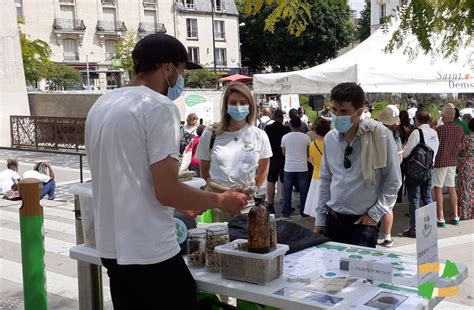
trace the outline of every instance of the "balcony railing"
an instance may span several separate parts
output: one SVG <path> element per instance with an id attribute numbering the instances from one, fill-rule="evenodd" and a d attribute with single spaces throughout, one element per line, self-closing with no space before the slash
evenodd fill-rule
<path id="1" fill-rule="evenodd" d="M 102 5 L 104 5 L 115 6 L 116 2 L 115 0 L 101 0 Z"/>
<path id="2" fill-rule="evenodd" d="M 59 3 L 60 4 L 67 4 L 74 5 L 75 1 L 73 0 L 60 0 Z"/>
<path id="3" fill-rule="evenodd" d="M 102 32 L 108 32 L 112 33 L 117 32 L 123 32 L 127 30 L 127 29 L 124 22 L 122 21 L 107 21 L 100 20 L 97 24 L 97 31 Z"/>
<path id="4" fill-rule="evenodd" d="M 53 26 L 54 30 L 59 31 L 85 31 L 86 27 L 83 20 L 81 19 L 70 19 L 56 18 L 55 17 Z"/>
<path id="5" fill-rule="evenodd" d="M 154 5 L 158 4 L 158 0 L 143 0 L 143 4 L 156 4 Z"/>
<path id="6" fill-rule="evenodd" d="M 64 57 L 64 61 L 75 61 L 79 60 L 79 53 L 77 52 L 64 52 L 63 57 Z"/>
<path id="7" fill-rule="evenodd" d="M 166 33 L 167 31 L 164 24 L 162 23 L 153 23 L 141 22 L 139 23 L 138 32 L 141 33 Z"/>

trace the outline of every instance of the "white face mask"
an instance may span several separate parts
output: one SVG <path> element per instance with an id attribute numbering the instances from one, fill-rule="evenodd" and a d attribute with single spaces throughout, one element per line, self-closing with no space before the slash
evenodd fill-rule
<path id="1" fill-rule="evenodd" d="M 174 86 L 171 86 L 167 77 L 164 75 L 169 87 L 168 88 L 167 97 L 171 100 L 173 101 L 177 99 L 182 93 L 184 89 L 184 86 L 185 82 L 184 78 L 178 71 L 174 65 L 175 64 L 172 64 L 175 70 L 178 74 L 178 77 L 176 82 Z"/>

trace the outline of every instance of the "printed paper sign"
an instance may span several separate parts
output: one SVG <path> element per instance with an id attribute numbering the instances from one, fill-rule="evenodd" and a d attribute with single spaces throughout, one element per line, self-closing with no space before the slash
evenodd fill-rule
<path id="1" fill-rule="evenodd" d="M 187 93 L 184 100 L 185 102 L 185 117 L 191 113 L 196 113 L 199 119 L 203 119 L 203 123 L 206 125 L 210 125 L 214 122 L 214 118 L 213 111 L 214 105 L 212 97 L 203 96 L 198 94 L 192 93 Z"/>
<path id="2" fill-rule="evenodd" d="M 353 277 L 357 277 L 372 280 L 388 283 L 392 283 L 393 266 L 390 264 L 374 262 L 375 261 L 366 261 L 354 259 L 349 259 L 349 275 Z"/>
<path id="3" fill-rule="evenodd" d="M 420 208 L 416 209 L 415 213 L 416 227 L 416 236 L 417 262 L 418 268 L 427 263 L 438 263 L 438 253 L 436 213 L 436 203 L 435 202 Z M 440 275 L 436 272 L 422 273 L 418 272 L 418 286 L 431 281 L 435 281 Z"/>

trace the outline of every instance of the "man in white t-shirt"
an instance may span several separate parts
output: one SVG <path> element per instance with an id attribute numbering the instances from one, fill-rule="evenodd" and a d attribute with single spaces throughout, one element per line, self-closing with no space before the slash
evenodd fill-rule
<path id="1" fill-rule="evenodd" d="M 271 97 L 268 103 L 271 110 L 273 111 L 278 109 L 279 107 L 278 102 L 277 102 L 275 97 Z"/>
<path id="2" fill-rule="evenodd" d="M 87 117 L 85 137 L 88 162 L 91 170 L 97 251 L 108 271 L 113 304 L 115 309 L 156 309 L 163 305 L 163 301 L 179 292 L 179 298 L 173 300 L 173 307 L 177 309 L 197 309 L 196 292 L 197 286 L 181 255 L 173 216 L 173 209 L 203 211 L 210 206 L 215 206 L 233 215 L 243 209 L 250 197 L 240 192 L 230 191 L 220 194 L 200 191 L 178 181 L 179 126 L 180 122 L 179 111 L 173 101 L 179 97 L 184 87 L 183 73 L 185 69 L 197 68 L 195 64 L 189 63 L 186 49 L 180 41 L 166 34 L 151 34 L 139 41 L 132 52 L 135 75 L 130 87 L 119 88 L 101 96 L 92 107 Z"/>
<path id="3" fill-rule="evenodd" d="M 49 200 L 53 200 L 55 197 L 55 189 L 56 185 L 54 172 L 51 166 L 48 162 L 37 162 L 34 166 L 33 170 L 28 170 L 23 173 L 23 179 L 34 178 L 42 182 L 42 186 L 41 190 L 40 199 L 44 198 L 47 194 Z"/>
<path id="4" fill-rule="evenodd" d="M 20 178 L 20 177 L 17 171 L 18 171 L 18 164 L 17 160 L 12 159 L 8 159 L 7 162 L 7 169 L 4 170 L 0 172 L 0 194 L 4 194 L 9 190 L 11 190 L 13 185 L 17 183 Z"/>
<path id="5" fill-rule="evenodd" d="M 309 120 L 307 115 L 305 115 L 305 112 L 303 108 L 301 107 L 299 107 L 298 110 L 298 116 L 300 117 L 301 121 L 307 125 L 309 125 Z"/>
<path id="6" fill-rule="evenodd" d="M 407 112 L 408 112 L 409 122 L 410 120 L 410 125 L 414 126 L 415 122 L 414 121 L 415 115 L 418 109 L 416 100 L 412 99 L 411 99 L 410 103 L 410 107 Z"/>
<path id="7" fill-rule="evenodd" d="M 291 203 L 292 201 L 292 190 L 295 185 L 298 186 L 300 194 L 300 215 L 305 218 L 307 215 L 303 213 L 309 186 L 308 167 L 307 163 L 308 157 L 309 147 L 311 140 L 308 135 L 300 132 L 301 120 L 299 117 L 293 117 L 290 121 L 292 132 L 289 133 L 283 136 L 281 144 L 282 150 L 285 157 L 284 176 L 284 204 L 282 212 L 282 218 L 289 218 L 292 211 Z"/>
<path id="8" fill-rule="evenodd" d="M 271 124 L 274 122 L 271 118 L 272 112 L 270 108 L 265 107 L 263 108 L 262 109 L 262 115 L 259 120 L 258 118 L 257 121 L 257 127 L 263 130 L 266 126 Z"/>

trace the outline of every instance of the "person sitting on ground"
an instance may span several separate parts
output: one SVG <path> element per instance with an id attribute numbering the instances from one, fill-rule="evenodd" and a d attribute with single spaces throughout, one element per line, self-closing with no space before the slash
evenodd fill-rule
<path id="1" fill-rule="evenodd" d="M 14 159 L 8 159 L 7 162 L 7 169 L 4 170 L 0 172 L 0 194 L 4 194 L 8 191 L 12 189 L 12 185 L 13 186 L 20 180 L 20 176 L 18 173 L 18 161 Z"/>
<path id="2" fill-rule="evenodd" d="M 37 179 L 42 182 L 42 187 L 40 197 L 40 199 L 44 198 L 47 193 L 49 201 L 55 199 L 55 189 L 56 185 L 54 172 L 50 164 L 46 162 L 37 162 L 34 166 L 33 170 L 28 170 L 23 173 L 23 179 L 32 178 Z"/>

